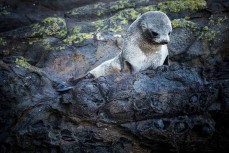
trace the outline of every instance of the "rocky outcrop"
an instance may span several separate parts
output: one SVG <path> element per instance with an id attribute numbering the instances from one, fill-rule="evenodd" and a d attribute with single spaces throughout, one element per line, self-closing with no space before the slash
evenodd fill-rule
<path id="1" fill-rule="evenodd" d="M 17 152 L 17 150 L 28 152 L 40 151 L 65 152 L 129 152 L 133 151 L 138 152 L 148 152 L 152 149 L 163 151 L 174 149 L 176 150 L 192 152 L 199 151 L 207 152 L 206 148 L 214 150 L 217 145 L 209 146 L 214 141 L 212 137 L 217 136 L 217 121 L 213 118 L 212 114 L 223 111 L 227 105 L 227 101 L 221 101 L 228 98 L 228 82 L 206 81 L 202 76 L 202 70 L 197 68 L 183 67 L 174 65 L 169 67 L 166 71 L 156 70 L 152 70 L 146 71 L 140 74 L 130 75 L 121 74 L 98 78 L 97 80 L 86 79 L 78 83 L 73 90 L 65 93 L 58 94 L 52 87 L 52 82 L 46 78 L 19 67 L 11 67 L 12 71 L 1 70 L 1 95 L 3 102 L 0 108 L 5 109 L 1 123 L 4 134 L 1 136 L 4 143 L 1 143 L 3 151 L 8 151 Z M 206 147 L 201 149 L 202 145 Z"/>
<path id="2" fill-rule="evenodd" d="M 134 0 L 128 1 L 66 1 L 54 4 L 53 1 L 43 1 L 39 2 L 25 1 L 19 3 L 15 0 L 10 2 L 1 2 L 0 15 L 0 91 L 1 103 L 0 108 L 1 112 L 0 119 L 1 130 L 0 139 L 0 152 L 97 152 L 101 153 L 116 152 L 120 153 L 139 152 L 227 152 L 229 139 L 228 132 L 229 77 L 228 30 L 228 2 L 223 0 L 217 1 L 212 0 L 206 1 L 199 0 L 169 1 L 164 0 L 153 2 L 146 0 L 138 1 Z M 160 10 L 166 12 L 172 21 L 173 29 L 169 46 L 171 66 L 161 66 L 156 70 L 148 70 L 135 74 L 116 74 L 96 79 L 84 79 L 75 84 L 73 90 L 61 93 L 56 92 L 54 88 L 56 82 L 73 80 L 81 76 L 91 69 L 104 61 L 117 55 L 122 47 L 122 39 L 128 26 L 142 13 L 152 10 Z"/>

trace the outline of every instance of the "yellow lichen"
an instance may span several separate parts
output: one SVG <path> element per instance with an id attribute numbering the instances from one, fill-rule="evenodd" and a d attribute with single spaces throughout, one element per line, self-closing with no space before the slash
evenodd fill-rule
<path id="1" fill-rule="evenodd" d="M 149 0 L 144 0 L 138 1 L 140 0 L 134 0 L 132 4 L 127 0 L 119 0 L 121 1 L 117 1 L 108 3 L 99 3 L 86 7 L 82 7 L 78 10 L 81 11 L 83 10 L 83 8 L 87 10 L 92 9 L 91 11 L 100 16 L 107 12 L 107 11 L 115 10 L 114 12 L 118 10 L 120 10 L 119 11 L 109 18 L 97 20 L 98 21 L 94 21 L 89 24 L 91 31 L 87 33 L 81 31 L 81 28 L 82 29 L 80 25 L 76 26 L 71 33 L 64 41 L 64 42 L 69 44 L 76 43 L 80 43 L 84 41 L 85 39 L 89 39 L 93 38 L 93 33 L 99 32 L 105 30 L 106 30 L 117 33 L 127 29 L 128 25 L 131 23 L 140 16 L 140 14 L 144 13 L 148 11 L 160 10 L 164 12 L 168 11 L 173 12 L 178 12 L 184 10 L 190 10 L 192 11 L 205 8 L 206 4 L 205 0 L 176 0 L 172 1 L 162 2 L 157 5 L 142 6 L 138 8 L 134 9 L 133 9 L 137 3 L 142 2 L 149 2 Z M 177 19 L 172 22 L 174 28 L 181 27 L 186 27 L 195 29 L 196 28 L 196 24 L 190 21 L 188 21 L 188 16 L 184 19 L 179 20 Z M 107 10 L 107 8 L 110 8 L 110 10 Z M 77 12 L 76 9 L 75 12 Z"/>
<path id="2" fill-rule="evenodd" d="M 65 49 L 65 46 L 59 46 L 54 48 L 56 49 L 54 50 L 60 50 L 60 51 Z"/>
<path id="3" fill-rule="evenodd" d="M 210 18 L 209 20 L 209 24 L 215 25 L 219 25 L 222 24 L 225 20 L 229 20 L 228 19 L 225 15 L 224 17 L 217 18 L 213 19 L 215 18 Z"/>
<path id="4" fill-rule="evenodd" d="M 42 35 L 43 36 L 53 36 L 58 38 L 62 38 L 66 37 L 67 33 L 67 29 L 65 20 L 61 18 L 58 18 L 51 17 L 44 19 L 42 23 L 35 24 L 32 28 L 33 32 L 32 36 Z"/>
<path id="5" fill-rule="evenodd" d="M 209 30 L 208 26 L 207 26 L 203 27 L 204 32 L 205 31 L 208 31 Z"/>
<path id="6" fill-rule="evenodd" d="M 116 26 L 115 28 L 109 28 L 108 30 L 112 32 L 118 32 L 123 30 L 124 29 L 120 26 Z"/>
<path id="7" fill-rule="evenodd" d="M 110 9 L 114 10 L 118 10 L 133 6 L 134 5 L 127 0 L 120 0 L 122 1 L 112 2 L 110 4 Z"/>
<path id="8" fill-rule="evenodd" d="M 10 13 L 7 7 L 5 6 L 0 6 L 0 17 L 2 15 L 6 15 L 10 14 Z"/>
<path id="9" fill-rule="evenodd" d="M 159 6 L 157 6 L 160 11 L 165 12 L 169 11 L 172 12 L 178 12 L 182 10 L 189 10 L 193 11 L 201 9 L 206 8 L 206 1 L 204 0 L 175 0 L 177 1 L 172 1 L 162 2 L 157 5 Z"/>
<path id="10" fill-rule="evenodd" d="M 193 29 L 197 28 L 197 24 L 193 22 L 189 21 L 185 19 L 175 19 L 171 21 L 173 28 L 192 28 Z"/>
<path id="11" fill-rule="evenodd" d="M 3 39 L 5 38 L 0 37 L 0 45 L 4 46 L 8 43 Z"/>
<path id="12" fill-rule="evenodd" d="M 79 26 L 75 26 L 72 31 L 73 33 L 77 33 L 81 31 L 81 27 Z"/>
<path id="13" fill-rule="evenodd" d="M 158 5 L 154 5 L 144 6 L 136 9 L 140 12 L 143 13 L 144 13 L 148 11 L 156 11 L 168 12 L 166 11 L 174 12 L 178 12 L 184 10 L 189 10 L 193 11 L 201 9 L 206 8 L 206 4 L 207 5 L 205 0 L 173 0 L 175 1 L 170 1 L 158 3 Z"/>
<path id="14" fill-rule="evenodd" d="M 75 33 L 77 34 L 72 34 L 65 39 L 64 38 L 63 42 L 71 45 L 73 43 L 77 44 L 82 42 L 86 39 L 92 39 L 93 38 L 93 34 L 91 33 Z"/>
<path id="15" fill-rule="evenodd" d="M 217 31 L 209 30 L 207 31 L 202 31 L 199 37 L 197 38 L 200 39 L 201 39 L 209 41 L 213 41 L 215 38 L 218 32 Z"/>
<path id="16" fill-rule="evenodd" d="M 47 50 L 51 50 L 52 49 L 51 46 L 50 42 L 45 41 L 45 42 L 42 43 L 42 44 L 46 51 Z"/>
<path id="17" fill-rule="evenodd" d="M 87 39 L 92 39 L 93 38 L 93 34 L 89 34 L 85 33 L 84 38 Z"/>
<path id="18" fill-rule="evenodd" d="M 134 20 L 138 18 L 141 14 L 135 10 L 133 9 L 125 9 L 127 10 L 123 10 L 122 13 L 123 20 L 128 20 L 126 19 L 130 20 Z"/>
<path id="19" fill-rule="evenodd" d="M 18 66 L 22 67 L 36 73 L 41 74 L 42 73 L 41 69 L 40 69 L 37 67 L 33 66 L 27 62 L 28 61 L 24 58 L 17 58 L 15 62 Z"/>
<path id="20" fill-rule="evenodd" d="M 29 45 L 31 45 L 35 43 L 40 41 L 40 39 L 38 38 L 30 38 L 28 39 L 29 43 L 28 41 Z"/>
<path id="21" fill-rule="evenodd" d="M 130 8 L 134 8 L 140 3 L 147 3 L 150 1 L 148 0 L 130 0 L 132 1 L 126 0 L 119 0 L 110 2 L 103 3 L 105 2 L 100 2 L 95 4 L 83 6 L 75 9 L 66 13 L 69 15 L 74 15 L 78 16 L 82 14 L 82 15 L 86 13 L 86 14 L 95 15 L 99 17 L 106 15 L 111 12 L 116 12 L 122 10 L 128 9 Z"/>
<path id="22" fill-rule="evenodd" d="M 136 9 L 136 11 L 143 14 L 144 13 L 150 11 L 157 11 L 158 10 L 156 6 L 154 5 L 151 5 L 142 7 Z"/>
<path id="23" fill-rule="evenodd" d="M 108 30 L 112 32 L 118 32 L 123 30 L 123 26 L 126 26 L 130 23 L 127 21 L 132 21 L 136 19 L 141 14 L 139 13 L 133 9 L 126 9 L 117 13 L 108 19 L 104 20 L 98 20 L 94 22 L 92 22 L 92 25 L 96 27 L 96 31 L 98 32 L 104 30 Z M 105 23 L 109 23 L 110 26 L 108 27 L 109 26 Z"/>
<path id="24" fill-rule="evenodd" d="M 107 28 L 104 28 L 109 26 L 105 25 L 105 20 L 98 20 L 93 22 L 92 21 L 92 26 L 94 26 L 95 27 L 97 32 L 102 31 L 100 30 L 104 30 Z"/>
<path id="25" fill-rule="evenodd" d="M 93 5 L 92 6 L 91 8 L 89 7 L 88 9 L 92 9 L 96 11 L 96 15 L 99 16 L 104 15 L 105 11 L 104 13 L 105 3 L 98 3 Z"/>

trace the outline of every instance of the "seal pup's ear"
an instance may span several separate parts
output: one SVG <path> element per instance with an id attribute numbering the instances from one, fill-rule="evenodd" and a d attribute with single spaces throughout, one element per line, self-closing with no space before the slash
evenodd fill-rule
<path id="1" fill-rule="evenodd" d="M 147 26 L 145 22 L 144 23 L 144 19 L 140 24 L 140 26 L 143 31 L 147 29 Z"/>

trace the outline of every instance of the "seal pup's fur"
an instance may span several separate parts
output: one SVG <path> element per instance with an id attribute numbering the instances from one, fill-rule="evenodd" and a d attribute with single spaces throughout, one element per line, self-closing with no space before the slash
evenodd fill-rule
<path id="1" fill-rule="evenodd" d="M 170 40 L 169 36 L 172 30 L 172 28 L 170 20 L 165 13 L 158 11 L 150 11 L 142 15 L 131 24 L 127 31 L 126 37 L 124 39 L 124 46 L 122 52 L 112 59 L 106 61 L 92 70 L 87 73 L 89 73 L 96 77 L 109 75 L 114 73 L 123 72 L 133 73 L 141 71 L 146 69 L 150 67 L 154 69 L 163 64 L 168 54 L 167 44 Z"/>

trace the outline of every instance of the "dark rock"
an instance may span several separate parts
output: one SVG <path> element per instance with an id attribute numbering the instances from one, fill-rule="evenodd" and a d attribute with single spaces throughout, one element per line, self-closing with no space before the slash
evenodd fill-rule
<path id="1" fill-rule="evenodd" d="M 214 134 L 215 128 L 215 122 L 209 115 L 208 109 L 213 103 L 217 101 L 219 94 L 219 86 L 214 86 L 214 91 L 212 85 L 204 82 L 198 73 L 199 69 L 185 67 L 181 67 L 176 70 L 163 72 L 159 71 L 147 71 L 148 76 L 143 74 L 129 75 L 119 75 L 96 79 L 82 81 L 78 83 L 72 93 L 68 93 L 64 94 L 60 97 L 51 89 L 48 94 L 45 90 L 40 90 L 40 94 L 33 91 L 33 85 L 37 88 L 42 83 L 28 82 L 24 92 L 20 89 L 21 92 L 14 93 L 14 88 L 25 83 L 27 76 L 25 70 L 25 77 L 17 78 L 17 84 L 8 84 L 15 86 L 6 91 L 6 86 L 1 88 L 3 96 L 6 97 L 4 101 L 9 101 L 13 98 L 9 95 L 15 95 L 14 104 L 18 109 L 16 112 L 18 118 L 5 127 L 5 131 L 12 130 L 19 135 L 19 142 L 17 146 L 23 149 L 34 149 L 37 147 L 47 148 L 54 147 L 62 141 L 69 142 L 67 146 L 62 143 L 61 147 L 64 151 L 75 148 L 91 151 L 90 147 L 97 147 L 96 151 L 102 151 L 109 152 L 113 149 L 105 141 L 112 142 L 126 146 L 124 150 L 132 149 L 137 147 L 134 140 L 127 136 L 119 133 L 120 130 L 127 131 L 124 129 L 128 128 L 132 134 L 142 140 L 141 145 L 145 145 L 151 148 L 153 144 L 167 143 L 173 146 L 178 146 L 185 141 L 186 137 L 183 135 L 188 135 L 194 141 L 198 141 L 203 137 L 210 137 Z M 136 82 L 141 82 L 142 86 L 150 85 L 152 88 L 136 88 Z M 11 141 L 11 136 L 6 136 L 1 140 L 7 140 L 8 145 L 14 143 L 13 138 Z M 99 121 L 105 123 L 105 126 L 98 127 L 92 124 Z M 123 136 L 128 139 L 128 143 L 119 140 L 117 139 Z M 12 75 L 12 73 L 3 71 L 5 77 Z M 43 100 L 41 95 L 45 95 L 51 97 Z M 176 80 L 171 86 L 169 81 Z M 189 75 L 181 75 L 186 73 L 190 71 Z M 157 81 L 157 79 L 164 79 L 164 81 Z M 114 131 L 110 133 L 105 132 L 111 130 Z M 34 103 L 30 103 L 29 97 Z M 213 108 L 211 111 L 218 111 Z M 31 140 L 35 135 L 36 139 Z M 204 95 L 205 99 L 200 97 Z M 158 78 L 157 73 L 161 76 Z M 169 89 L 166 85 L 170 85 Z M 21 95 L 23 95 L 23 102 Z M 175 142 L 172 141 L 176 138 Z"/>

